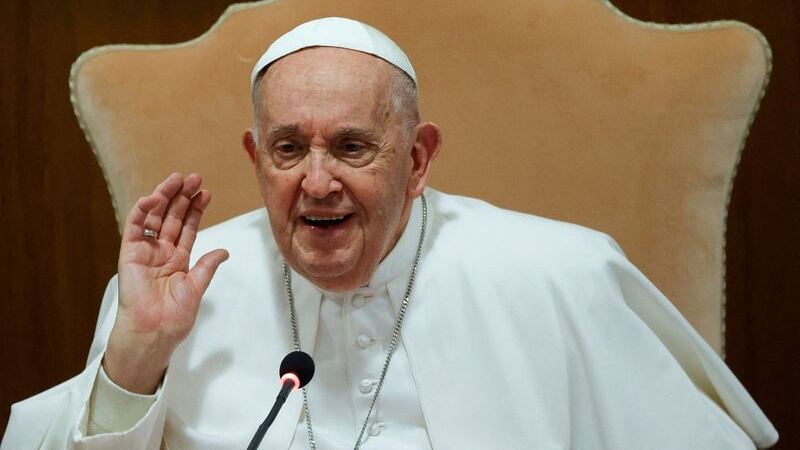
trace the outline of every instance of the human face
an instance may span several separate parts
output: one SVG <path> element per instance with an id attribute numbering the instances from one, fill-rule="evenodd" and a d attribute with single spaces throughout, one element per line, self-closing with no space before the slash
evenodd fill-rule
<path id="1" fill-rule="evenodd" d="M 252 155 L 274 237 L 285 259 L 299 273 L 321 288 L 336 291 L 354 289 L 368 282 L 378 264 L 394 246 L 406 224 L 414 195 L 409 187 L 413 164 L 411 153 L 413 139 L 405 134 L 391 103 L 393 69 L 385 61 L 364 53 L 335 48 L 320 47 L 308 49 L 289 55 L 275 62 L 264 75 L 259 86 L 260 92 L 257 121 L 258 142 Z"/>

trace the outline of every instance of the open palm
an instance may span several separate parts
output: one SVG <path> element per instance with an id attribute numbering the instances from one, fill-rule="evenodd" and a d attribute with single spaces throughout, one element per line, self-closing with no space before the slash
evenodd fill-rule
<path id="1" fill-rule="evenodd" d="M 217 268 L 229 256 L 225 250 L 218 249 L 203 255 L 193 268 L 189 269 L 189 258 L 203 212 L 210 200 L 210 192 L 200 189 L 202 180 L 198 174 L 192 174 L 184 178 L 179 174 L 172 174 L 159 185 L 151 195 L 139 199 L 127 218 L 122 238 L 119 261 L 119 308 L 104 362 L 104 367 L 112 379 L 130 390 L 151 390 L 140 387 L 138 382 L 125 382 L 129 377 L 127 372 L 142 373 L 148 380 L 147 385 L 151 387 L 156 372 L 160 378 L 175 347 L 189 334 L 195 321 L 201 298 Z M 139 358 L 138 367 L 130 367 Z"/>

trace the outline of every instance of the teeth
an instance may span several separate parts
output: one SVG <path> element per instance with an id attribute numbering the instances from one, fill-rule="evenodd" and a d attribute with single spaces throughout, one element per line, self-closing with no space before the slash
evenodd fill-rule
<path id="1" fill-rule="evenodd" d="M 342 219 L 346 216 L 332 216 L 328 217 L 318 216 L 305 216 L 306 219 L 312 221 L 321 221 L 340 220 Z"/>

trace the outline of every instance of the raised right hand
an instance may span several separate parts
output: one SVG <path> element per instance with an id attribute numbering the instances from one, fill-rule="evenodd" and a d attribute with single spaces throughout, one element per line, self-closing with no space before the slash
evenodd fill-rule
<path id="1" fill-rule="evenodd" d="M 184 178 L 179 174 L 172 174 L 161 183 L 152 194 L 139 199 L 128 216 L 123 232 L 119 260 L 119 307 L 103 361 L 104 369 L 111 380 L 128 391 L 145 394 L 153 393 L 161 380 L 174 350 L 190 332 L 195 322 L 201 298 L 220 264 L 228 258 L 227 250 L 218 249 L 203 255 L 190 271 L 188 264 L 190 253 L 196 237 L 200 220 L 211 199 L 210 192 L 200 189 L 202 181 L 199 175 L 191 174 Z M 158 237 L 147 237 L 144 230 L 154 230 Z"/>

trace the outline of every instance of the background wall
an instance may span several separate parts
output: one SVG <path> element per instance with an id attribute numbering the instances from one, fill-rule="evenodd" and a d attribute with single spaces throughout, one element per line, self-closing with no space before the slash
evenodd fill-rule
<path id="1" fill-rule="evenodd" d="M 67 85 L 70 64 L 86 49 L 108 43 L 169 43 L 191 39 L 206 30 L 231 2 L 220 0 L 115 2 L 107 0 L 12 0 L 0 2 L 0 210 L 0 278 L 6 290 L 0 297 L 0 434 L 4 430 L 10 405 L 80 372 L 91 340 L 101 295 L 107 281 L 115 271 L 119 239 L 103 177 L 73 116 Z M 800 162 L 800 110 L 800 7 L 795 0 L 748 1 L 742 0 L 618 0 L 613 2 L 629 15 L 645 20 L 675 23 L 737 18 L 753 25 L 765 34 L 774 51 L 774 66 L 771 84 L 752 130 L 735 184 L 728 229 L 728 287 L 727 348 L 728 362 L 783 435 L 777 448 L 800 448 L 800 420 L 795 407 L 800 401 L 796 380 L 800 380 L 800 361 L 795 352 L 799 340 L 795 329 L 800 310 L 796 299 L 800 284 L 800 204 L 800 184 L 794 181 Z"/>

